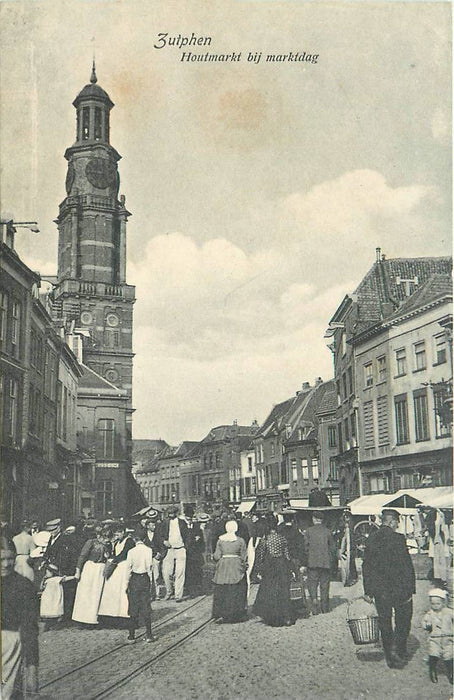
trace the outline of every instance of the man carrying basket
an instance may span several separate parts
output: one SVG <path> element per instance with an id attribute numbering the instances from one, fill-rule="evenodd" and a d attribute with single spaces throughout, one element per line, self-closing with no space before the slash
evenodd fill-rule
<path id="1" fill-rule="evenodd" d="M 405 663 L 407 639 L 410 631 L 412 614 L 412 596 L 415 592 L 415 574 L 412 561 L 407 548 L 404 535 L 396 532 L 400 518 L 398 511 L 386 508 L 382 513 L 382 526 L 369 536 L 365 549 L 362 569 L 365 598 L 370 603 L 374 597 L 379 619 L 379 624 L 386 661 L 390 668 L 401 668 Z M 392 623 L 392 614 L 394 608 L 395 627 L 393 632 Z"/>

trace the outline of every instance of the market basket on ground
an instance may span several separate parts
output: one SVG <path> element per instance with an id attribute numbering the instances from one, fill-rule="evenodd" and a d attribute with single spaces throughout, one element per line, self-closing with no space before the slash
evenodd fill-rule
<path id="1" fill-rule="evenodd" d="M 355 645 L 360 645 L 373 644 L 379 642 L 379 635 L 378 614 L 375 605 L 367 602 L 363 597 L 351 602 L 348 608 L 347 617 L 347 622 L 354 641 Z"/>

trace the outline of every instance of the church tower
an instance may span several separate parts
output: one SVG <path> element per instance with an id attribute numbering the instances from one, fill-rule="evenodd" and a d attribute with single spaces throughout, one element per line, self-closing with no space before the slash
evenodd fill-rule
<path id="1" fill-rule="evenodd" d="M 76 112 L 76 142 L 64 152 L 68 165 L 66 183 L 67 196 L 60 205 L 57 222 L 59 233 L 58 256 L 58 281 L 55 295 L 62 318 L 67 322 L 71 322 L 87 336 L 84 342 L 84 363 L 118 388 L 125 389 L 131 399 L 132 389 L 132 324 L 135 287 L 126 284 L 126 223 L 130 215 L 125 206 L 125 196 L 118 197 L 120 180 L 118 169 L 119 154 L 110 144 L 110 114 L 113 104 L 108 94 L 98 85 L 94 61 L 90 83 L 84 87 L 73 102 Z"/>
<path id="2" fill-rule="evenodd" d="M 132 340 L 135 287 L 126 283 L 126 223 L 130 215 L 125 206 L 125 197 L 119 193 L 118 163 L 121 157 L 110 143 L 110 113 L 114 105 L 109 96 L 98 84 L 94 62 L 90 82 L 79 93 L 73 103 L 76 110 L 76 140 L 64 153 L 68 164 L 66 183 L 67 196 L 60 205 L 56 221 L 59 233 L 58 252 L 58 275 L 54 290 L 55 316 L 65 328 L 83 370 L 77 389 L 77 424 L 78 446 L 84 456 L 80 467 L 75 467 L 72 483 L 66 485 L 73 495 L 71 508 L 75 516 L 91 514 L 100 518 L 129 513 L 136 509 L 135 483 L 131 475 L 132 419 L 132 377 L 133 361 Z M 59 399 L 63 405 L 66 399 L 64 395 Z"/>

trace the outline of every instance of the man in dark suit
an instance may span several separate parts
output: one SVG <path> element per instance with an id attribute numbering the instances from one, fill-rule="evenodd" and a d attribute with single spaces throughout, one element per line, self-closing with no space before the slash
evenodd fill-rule
<path id="1" fill-rule="evenodd" d="M 386 662 L 390 668 L 401 668 L 405 662 L 407 640 L 411 626 L 412 610 L 412 596 L 415 592 L 415 574 L 412 561 L 407 548 L 404 535 L 396 532 L 399 524 L 400 516 L 396 510 L 386 508 L 382 513 L 382 526 L 369 536 L 365 549 L 362 569 L 365 597 L 370 603 L 374 598 L 379 618 L 379 623 Z M 395 627 L 393 632 L 392 623 L 392 613 L 394 609 Z"/>
<path id="2" fill-rule="evenodd" d="M 162 574 L 166 588 L 166 600 L 172 596 L 172 586 L 171 577 L 174 576 L 174 593 L 176 602 L 180 602 L 183 597 L 186 563 L 186 549 L 188 542 L 189 536 L 187 524 L 183 519 L 177 517 L 179 509 L 178 506 L 171 506 L 168 510 L 168 519 L 164 521 L 160 529 L 159 534 L 162 540 L 165 554 L 162 564 Z"/>
<path id="3" fill-rule="evenodd" d="M 329 613 L 329 596 L 330 572 L 336 557 L 336 546 L 331 532 L 323 523 L 324 517 L 322 512 L 318 511 L 314 511 L 312 516 L 313 524 L 305 533 L 305 546 L 307 561 L 307 579 L 309 594 L 311 602 L 311 611 L 314 615 L 317 610 L 317 594 L 318 586 L 320 586 L 320 608 L 322 613 Z"/>

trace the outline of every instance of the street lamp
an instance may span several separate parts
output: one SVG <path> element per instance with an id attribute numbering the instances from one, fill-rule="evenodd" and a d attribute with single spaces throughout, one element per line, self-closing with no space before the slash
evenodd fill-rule
<path id="1" fill-rule="evenodd" d="M 27 228 L 34 233 L 39 233 L 40 231 L 36 221 L 14 221 L 13 219 L 4 218 L 0 219 L 2 236 L 1 234 L 1 241 L 14 250 L 14 236 L 17 227 Z"/>

